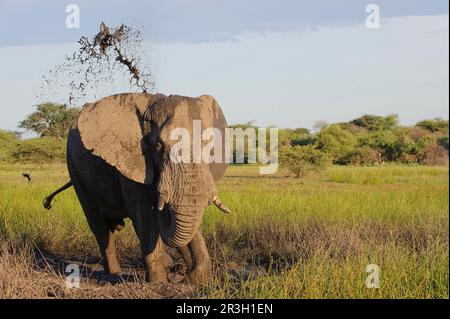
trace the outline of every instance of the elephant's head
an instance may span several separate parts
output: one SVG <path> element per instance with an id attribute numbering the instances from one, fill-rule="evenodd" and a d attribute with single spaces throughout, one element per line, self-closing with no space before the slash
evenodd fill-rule
<path id="1" fill-rule="evenodd" d="M 198 120 L 195 125 L 201 125 L 200 134 L 207 128 L 215 128 L 221 132 L 222 140 L 220 144 L 224 147 L 225 130 L 227 123 L 219 106 L 215 99 L 206 95 L 194 98 L 172 95 L 135 94 L 115 95 L 84 106 L 77 124 L 85 147 L 115 167 L 126 177 L 139 183 L 154 185 L 158 198 L 154 204 L 160 212 L 160 236 L 166 244 L 176 247 L 184 246 L 193 238 L 201 222 L 205 208 L 212 202 L 224 211 L 228 211 L 218 199 L 215 183 L 224 173 L 227 166 L 222 156 L 225 152 L 221 149 L 221 163 L 206 163 L 200 158 L 194 156 L 194 149 L 202 151 L 205 144 L 212 141 L 202 139 L 202 136 L 194 136 L 199 133 L 194 131 L 194 120 Z M 189 134 L 185 145 L 188 156 L 181 163 L 174 145 L 180 142 L 176 133 L 181 130 Z M 213 148 L 210 155 L 214 154 Z"/>

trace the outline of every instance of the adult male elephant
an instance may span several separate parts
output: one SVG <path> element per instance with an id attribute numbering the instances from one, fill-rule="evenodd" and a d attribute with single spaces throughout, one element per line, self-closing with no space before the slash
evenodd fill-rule
<path id="1" fill-rule="evenodd" d="M 59 192 L 73 185 L 91 229 L 95 236 L 103 258 L 104 270 L 108 273 L 120 273 L 114 240 L 114 231 L 124 227 L 123 218 L 130 218 L 140 241 L 146 272 L 146 280 L 150 282 L 167 282 L 167 277 L 163 244 L 178 248 L 190 269 L 187 275 L 188 282 L 197 284 L 205 282 L 211 275 L 211 261 L 202 235 L 199 228 L 205 208 L 212 203 L 225 212 L 230 212 L 218 199 L 215 183 L 224 173 L 227 166 L 226 161 L 209 163 L 194 161 L 191 153 L 189 161 L 173 161 L 173 145 L 178 142 L 171 135 L 174 129 L 180 128 L 189 133 L 191 138 L 187 149 L 193 149 L 193 120 L 200 120 L 202 131 L 206 128 L 215 128 L 221 131 L 223 145 L 227 123 L 219 106 L 213 97 L 205 95 L 195 98 L 172 95 L 137 93 L 129 93 L 110 96 L 83 107 L 79 117 L 70 130 L 67 145 L 67 163 L 71 181 L 45 199 L 44 205 L 49 209 L 52 198 Z M 202 145 L 210 141 L 200 140 Z"/>

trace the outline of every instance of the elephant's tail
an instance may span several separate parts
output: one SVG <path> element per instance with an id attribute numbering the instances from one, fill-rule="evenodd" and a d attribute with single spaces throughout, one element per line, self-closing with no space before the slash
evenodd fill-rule
<path id="1" fill-rule="evenodd" d="M 70 181 L 52 193 L 44 199 L 43 204 L 44 208 L 48 209 L 48 210 L 52 208 L 51 203 L 54 197 L 61 192 L 69 188 L 73 185 L 71 181 Z"/>

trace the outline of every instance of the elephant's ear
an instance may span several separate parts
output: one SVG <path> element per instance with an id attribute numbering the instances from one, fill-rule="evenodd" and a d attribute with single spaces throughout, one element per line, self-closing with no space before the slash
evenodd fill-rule
<path id="1" fill-rule="evenodd" d="M 116 168 L 126 177 L 137 182 L 145 184 L 151 184 L 153 180 L 153 167 L 150 154 L 144 151 L 143 137 L 149 129 L 143 119 L 143 114 L 154 101 L 161 96 L 141 93 L 128 93 L 115 95 L 104 98 L 94 103 L 87 104 L 82 108 L 78 122 L 78 126 L 82 141 L 86 149 L 90 150 L 93 154 L 102 158 L 108 163 Z"/>
<path id="2" fill-rule="evenodd" d="M 209 168 L 214 180 L 215 181 L 219 180 L 224 174 L 228 166 L 225 156 L 226 156 L 225 149 L 225 129 L 227 128 L 227 124 L 226 120 L 218 103 L 214 97 L 207 95 L 203 95 L 199 97 L 205 105 L 209 110 L 209 119 L 204 124 L 208 127 L 212 127 L 217 129 L 221 132 L 222 144 L 221 142 L 222 148 L 221 152 L 222 154 L 222 161 L 219 163 L 214 162 L 209 164 Z"/>

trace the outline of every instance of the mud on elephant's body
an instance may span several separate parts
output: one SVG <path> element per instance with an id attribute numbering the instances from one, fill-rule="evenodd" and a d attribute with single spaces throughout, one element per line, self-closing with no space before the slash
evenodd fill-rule
<path id="1" fill-rule="evenodd" d="M 70 130 L 67 147 L 67 160 L 70 177 L 90 227 L 96 238 L 103 258 L 105 271 L 111 273 L 121 272 L 114 241 L 114 231 L 123 227 L 123 218 L 130 218 L 140 241 L 146 272 L 146 281 L 165 282 L 167 277 L 163 243 L 178 248 L 191 269 L 187 276 L 189 282 L 203 283 L 211 276 L 211 263 L 205 243 L 199 228 L 205 208 L 212 203 L 219 204 L 215 183 L 223 174 L 228 165 L 220 163 L 191 163 L 177 163 L 170 160 L 171 146 L 178 141 L 171 140 L 171 133 L 175 127 L 186 129 L 192 135 L 192 120 L 201 120 L 202 129 L 213 127 L 221 130 L 223 139 L 226 122 L 221 110 L 214 98 L 207 96 L 196 98 L 131 93 L 111 96 L 84 106 L 79 117 Z"/>

